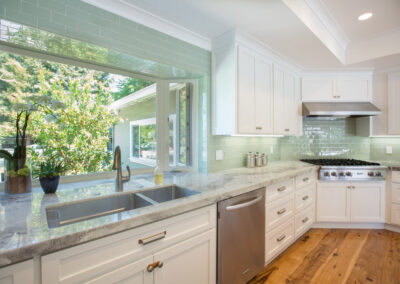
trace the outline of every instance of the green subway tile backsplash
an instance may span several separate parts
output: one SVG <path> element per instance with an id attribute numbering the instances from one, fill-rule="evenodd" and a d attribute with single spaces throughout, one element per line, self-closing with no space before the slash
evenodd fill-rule
<path id="1" fill-rule="evenodd" d="M 371 160 L 378 161 L 391 161 L 400 162 L 400 138 L 371 138 Z M 386 151 L 386 147 L 391 145 L 392 149 L 392 154 L 387 154 Z"/>

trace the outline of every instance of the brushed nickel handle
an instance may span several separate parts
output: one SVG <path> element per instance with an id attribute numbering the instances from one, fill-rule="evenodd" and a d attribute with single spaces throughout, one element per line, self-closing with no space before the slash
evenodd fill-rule
<path id="1" fill-rule="evenodd" d="M 257 130 L 262 130 L 262 127 L 261 126 L 257 126 L 256 129 Z"/>
<path id="2" fill-rule="evenodd" d="M 157 234 L 141 239 L 138 240 L 138 243 L 142 245 L 145 245 L 161 239 L 165 238 L 167 233 L 168 232 L 164 231 L 162 232 Z"/>
<path id="3" fill-rule="evenodd" d="M 353 189 L 357 188 L 355 186 L 351 186 L 352 190 Z"/>
<path id="4" fill-rule="evenodd" d="M 303 178 L 303 182 L 306 182 L 310 179 L 307 177 L 305 178 Z"/>
<path id="5" fill-rule="evenodd" d="M 251 205 L 258 202 L 259 201 L 263 198 L 262 194 L 261 196 L 259 196 L 250 200 L 246 200 L 237 204 L 226 207 L 226 210 L 233 210 L 243 208 Z"/>
<path id="6" fill-rule="evenodd" d="M 347 186 L 347 189 L 351 189 L 352 187 L 351 186 Z"/>
<path id="7" fill-rule="evenodd" d="M 153 272 L 155 268 L 159 267 L 159 268 L 163 267 L 163 262 L 159 261 L 158 261 L 156 262 L 155 262 L 151 264 L 148 265 L 146 269 L 147 271 L 151 273 L 152 272 Z"/>
<path id="8" fill-rule="evenodd" d="M 287 128 L 285 129 L 284 130 L 284 131 L 289 132 L 291 130 Z"/>
<path id="9" fill-rule="evenodd" d="M 277 212 L 278 215 L 280 215 L 286 212 L 287 211 L 286 208 L 283 208 L 278 211 Z"/>
<path id="10" fill-rule="evenodd" d="M 308 199 L 310 197 L 307 195 L 303 197 L 302 200 L 304 201 Z"/>
<path id="11" fill-rule="evenodd" d="M 302 222 L 303 223 L 305 223 L 310 219 L 307 217 L 303 219 Z"/>
<path id="12" fill-rule="evenodd" d="M 278 193 L 279 192 L 282 192 L 286 190 L 287 189 L 286 186 L 284 186 L 277 188 Z"/>
<path id="13" fill-rule="evenodd" d="M 277 237 L 276 241 L 279 242 L 283 241 L 286 237 L 286 235 L 285 234 L 281 235 L 278 239 Z"/>

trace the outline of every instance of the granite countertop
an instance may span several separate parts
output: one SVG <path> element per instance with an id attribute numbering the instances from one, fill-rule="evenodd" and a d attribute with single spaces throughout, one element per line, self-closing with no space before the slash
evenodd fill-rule
<path id="1" fill-rule="evenodd" d="M 56 194 L 44 195 L 40 188 L 34 188 L 31 193 L 16 195 L 0 194 L 0 267 L 12 264 L 38 256 L 126 230 L 212 204 L 224 199 L 254 190 L 261 187 L 310 171 L 317 169 L 316 166 L 297 161 L 271 162 L 267 167 L 251 169 L 241 168 L 215 173 L 203 173 L 191 172 L 169 173 L 164 176 L 164 184 L 174 184 L 192 189 L 200 192 L 199 194 L 155 205 L 96 218 L 55 228 L 48 228 L 45 209 L 49 205 L 101 196 L 107 196 L 115 193 L 114 179 L 84 182 L 60 185 Z M 124 191 L 139 191 L 149 187 L 154 187 L 153 174 L 133 176 L 129 183 L 124 184 Z"/>
<path id="2" fill-rule="evenodd" d="M 396 171 L 400 171 L 400 162 L 398 161 L 379 161 L 380 164 L 388 167 L 389 170 Z"/>

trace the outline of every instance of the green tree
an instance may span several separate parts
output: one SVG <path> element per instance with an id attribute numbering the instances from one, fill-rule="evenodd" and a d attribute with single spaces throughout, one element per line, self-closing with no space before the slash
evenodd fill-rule
<path id="1" fill-rule="evenodd" d="M 118 84 L 118 86 L 120 90 L 117 92 L 113 92 L 113 96 L 114 100 L 117 100 L 129 95 L 141 89 L 151 85 L 155 83 L 154 82 L 130 77 L 127 77 L 127 79 L 122 81 Z"/>

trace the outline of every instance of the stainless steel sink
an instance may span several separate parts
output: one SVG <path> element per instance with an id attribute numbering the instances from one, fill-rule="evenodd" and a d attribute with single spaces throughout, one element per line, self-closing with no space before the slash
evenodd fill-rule
<path id="1" fill-rule="evenodd" d="M 53 205 L 48 206 L 46 209 L 47 220 L 49 228 L 59 227 L 65 225 L 112 214 L 144 207 L 197 194 L 198 192 L 185 188 L 174 185 L 168 185 L 138 192 L 117 193 L 112 195 L 101 197 L 97 197 L 80 201 L 76 201 Z"/>
<path id="2" fill-rule="evenodd" d="M 198 194 L 198 192 L 185 188 L 174 185 L 170 185 L 170 186 L 163 187 L 149 190 L 138 193 L 138 195 L 147 197 L 156 202 L 160 203 L 181 198 Z"/>
<path id="3" fill-rule="evenodd" d="M 139 208 L 155 204 L 133 193 L 126 193 L 124 194 L 117 194 L 104 197 L 100 197 L 74 202 L 69 202 L 52 206 L 47 206 L 46 211 L 48 226 L 51 228 L 69 224 L 102 216 Z"/>

